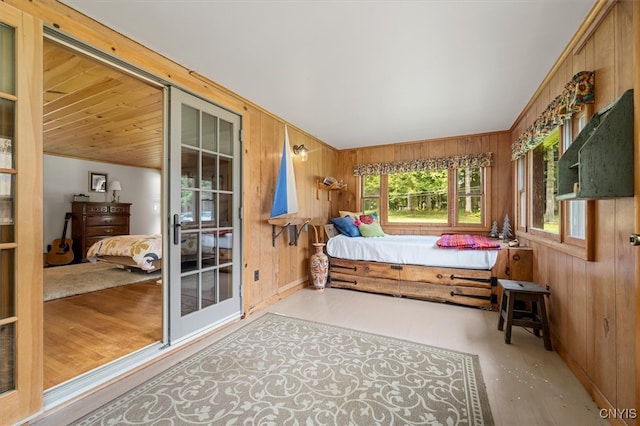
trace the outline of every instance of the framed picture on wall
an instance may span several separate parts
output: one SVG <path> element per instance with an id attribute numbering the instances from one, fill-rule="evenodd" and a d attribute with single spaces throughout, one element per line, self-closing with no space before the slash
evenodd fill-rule
<path id="1" fill-rule="evenodd" d="M 107 174 L 102 173 L 90 172 L 89 175 L 89 190 L 93 192 L 106 192 L 107 186 Z"/>

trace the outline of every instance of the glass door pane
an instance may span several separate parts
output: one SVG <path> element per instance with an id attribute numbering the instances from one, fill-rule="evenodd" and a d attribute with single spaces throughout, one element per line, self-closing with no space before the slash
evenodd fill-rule
<path id="1" fill-rule="evenodd" d="M 0 92 L 11 94 L 15 94 L 15 29 L 7 24 L 0 23 Z"/>
<path id="2" fill-rule="evenodd" d="M 15 29 L 0 22 L 0 245 L 0 394 L 16 389 L 16 345 L 17 325 L 15 263 L 15 245 L 14 203 L 15 193 L 14 180 L 16 172 L 14 168 L 15 130 L 16 105 L 15 96 Z"/>
<path id="3" fill-rule="evenodd" d="M 15 270 L 15 250 L 11 249 L 0 250 L 0 321 L 8 319 L 16 316 L 15 298 L 16 294 L 14 270 Z M 15 344 L 16 326 L 15 322 L 10 322 L 0 327 L 0 394 L 7 391 L 15 389 Z"/>

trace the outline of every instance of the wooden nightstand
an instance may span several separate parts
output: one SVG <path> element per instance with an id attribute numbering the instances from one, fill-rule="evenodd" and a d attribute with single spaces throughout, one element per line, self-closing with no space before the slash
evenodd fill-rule
<path id="1" fill-rule="evenodd" d="M 515 280 L 532 281 L 533 277 L 533 249 L 526 247 L 509 247 L 505 242 L 501 249 L 502 253 L 498 257 L 494 270 L 498 279 L 506 279 Z M 497 286 L 493 289 L 497 297 L 493 299 L 499 303 L 502 297 L 502 287 Z M 495 303 L 492 308 L 495 310 L 499 307 Z"/>

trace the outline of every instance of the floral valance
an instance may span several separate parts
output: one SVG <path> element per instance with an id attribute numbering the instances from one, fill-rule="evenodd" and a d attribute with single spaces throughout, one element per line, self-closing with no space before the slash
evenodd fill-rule
<path id="1" fill-rule="evenodd" d="M 489 167 L 493 165 L 493 160 L 492 153 L 481 153 L 479 154 L 472 154 L 447 157 L 424 159 L 399 162 L 393 162 L 369 164 L 357 164 L 354 169 L 354 176 L 386 174 L 406 172 L 423 171 L 461 168 L 472 167 Z"/>
<path id="2" fill-rule="evenodd" d="M 536 147 L 552 131 L 575 113 L 580 110 L 581 105 L 594 103 L 594 87 L 595 75 L 594 71 L 581 71 L 574 76 L 571 81 L 566 84 L 561 94 L 552 101 L 538 119 L 530 126 L 525 131 L 512 145 L 512 159 L 516 160 L 523 156 L 530 150 Z"/>

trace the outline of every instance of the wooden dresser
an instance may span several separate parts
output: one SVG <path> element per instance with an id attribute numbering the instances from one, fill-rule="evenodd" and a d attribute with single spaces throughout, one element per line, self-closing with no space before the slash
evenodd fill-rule
<path id="1" fill-rule="evenodd" d="M 75 262 L 81 262 L 86 261 L 86 255 L 87 251 L 92 244 L 106 237 L 117 235 L 126 235 L 130 233 L 130 203 L 88 202 L 72 202 L 72 231 L 73 247 L 75 258 Z"/>

